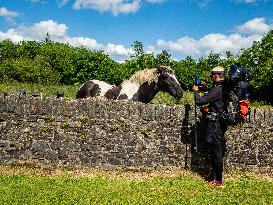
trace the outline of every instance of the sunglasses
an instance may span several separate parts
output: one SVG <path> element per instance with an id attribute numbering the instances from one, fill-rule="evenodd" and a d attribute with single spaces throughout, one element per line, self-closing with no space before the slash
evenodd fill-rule
<path id="1" fill-rule="evenodd" d="M 208 76 L 213 77 L 214 75 L 218 75 L 216 74 L 211 74 Z"/>

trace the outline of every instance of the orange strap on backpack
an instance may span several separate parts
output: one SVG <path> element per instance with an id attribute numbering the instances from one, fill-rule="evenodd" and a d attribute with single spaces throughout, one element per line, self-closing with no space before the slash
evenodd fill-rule
<path id="1" fill-rule="evenodd" d="M 203 109 L 204 112 L 207 113 L 209 112 L 209 107 L 207 106 L 206 105 Z"/>
<path id="2" fill-rule="evenodd" d="M 244 121 L 245 121 L 248 113 L 249 112 L 250 102 L 249 100 L 242 100 L 239 105 L 240 107 L 240 115 L 243 120 Z"/>

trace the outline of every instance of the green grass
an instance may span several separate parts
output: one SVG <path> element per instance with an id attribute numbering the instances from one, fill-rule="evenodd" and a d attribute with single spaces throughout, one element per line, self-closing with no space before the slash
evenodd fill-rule
<path id="1" fill-rule="evenodd" d="M 39 84 L 23 83 L 19 83 L 16 82 L 12 83 L 0 83 L 0 91 L 8 93 L 8 94 L 15 93 L 18 91 L 16 90 L 22 89 L 31 94 L 38 94 L 42 93 L 42 96 L 45 97 L 56 97 L 57 92 L 64 92 L 65 98 L 74 99 L 77 91 L 80 86 L 68 85 L 45 85 Z"/>
<path id="2" fill-rule="evenodd" d="M 14 205 L 19 204 L 84 204 L 169 204 L 245 204 L 249 205 L 266 204 L 273 204 L 273 182 L 246 177 L 238 179 L 230 179 L 226 180 L 226 188 L 222 191 L 211 189 L 207 186 L 206 182 L 197 177 L 190 177 L 184 176 L 172 178 L 164 178 L 140 179 L 134 180 L 130 179 L 118 178 L 110 179 L 106 177 L 89 178 L 57 177 L 53 178 L 21 175 L 6 175 L 0 174 L 0 204 L 10 204 Z"/>

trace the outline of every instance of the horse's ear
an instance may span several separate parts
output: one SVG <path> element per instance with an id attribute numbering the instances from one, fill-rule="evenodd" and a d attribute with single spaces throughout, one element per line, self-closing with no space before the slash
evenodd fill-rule
<path id="1" fill-rule="evenodd" d="M 157 74 L 159 75 L 163 74 L 164 70 L 161 66 L 158 66 L 157 69 Z"/>
<path id="2" fill-rule="evenodd" d="M 172 70 L 170 66 L 158 66 L 157 69 L 158 72 L 162 73 L 163 72 L 167 72 Z"/>
<path id="3" fill-rule="evenodd" d="M 161 76 L 168 76 L 170 73 L 169 67 L 165 66 L 159 66 L 157 69 L 157 74 Z"/>

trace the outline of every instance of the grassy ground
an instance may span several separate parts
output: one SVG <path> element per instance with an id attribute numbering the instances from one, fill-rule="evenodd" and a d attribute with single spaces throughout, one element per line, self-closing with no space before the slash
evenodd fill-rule
<path id="1" fill-rule="evenodd" d="M 16 93 L 21 89 L 25 90 L 27 93 L 36 94 L 40 95 L 41 92 L 43 97 L 56 97 L 57 92 L 61 93 L 64 92 L 65 99 L 66 98 L 71 99 L 75 99 L 76 93 L 80 86 L 81 85 L 51 85 L 47 85 L 47 86 L 39 84 L 19 83 L 13 82 L 15 83 L 0 83 L 0 92 L 5 92 L 9 94 L 14 93 Z M 155 97 L 152 102 L 154 104 L 160 104 L 173 105 L 178 104 L 182 105 L 189 104 L 193 104 L 193 94 L 190 92 L 185 92 L 183 97 L 179 100 L 177 100 L 173 97 L 166 93 L 160 92 L 155 96 Z"/>
<path id="2" fill-rule="evenodd" d="M 144 172 L 122 171 L 113 171 L 83 170 L 65 171 L 57 170 L 45 171 L 40 169 L 18 168 L 0 166 L 0 204 L 82 204 L 166 204 L 256 204 L 273 204 L 273 183 L 272 178 L 265 178 L 263 174 L 256 177 L 252 174 L 240 172 L 225 174 L 225 179 L 226 186 L 224 190 L 214 189 L 209 188 L 206 182 L 197 175 L 188 171 L 162 171 Z"/>
<path id="3" fill-rule="evenodd" d="M 63 91 L 66 98 L 75 99 L 76 93 L 78 89 L 81 86 L 77 86 L 71 85 L 72 86 L 62 85 L 45 85 L 37 84 L 23 83 L 19 83 L 13 82 L 15 83 L 0 83 L 0 91 L 5 92 L 9 94 L 18 92 L 19 89 L 23 89 L 24 90 L 28 93 L 34 94 L 38 94 L 42 93 L 43 97 L 56 97 L 57 92 L 61 93 Z"/>

